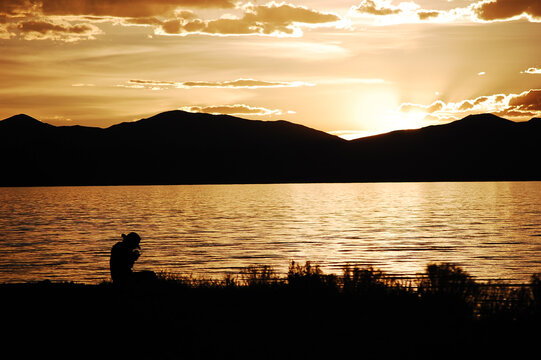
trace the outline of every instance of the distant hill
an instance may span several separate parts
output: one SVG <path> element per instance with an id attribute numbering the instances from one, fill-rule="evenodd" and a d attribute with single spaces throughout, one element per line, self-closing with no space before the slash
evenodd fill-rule
<path id="1" fill-rule="evenodd" d="M 449 124 L 432 126 L 416 130 L 405 130 L 349 141 L 303 126 L 284 121 L 256 121 L 221 115 L 198 114 L 179 111 L 170 111 L 137 121 L 118 124 L 105 129 L 79 126 L 53 126 L 22 114 L 0 121 L 0 149 L 3 159 L 0 186 L 58 185 L 159 184 L 295 182 L 483 180 L 541 180 L 541 171 L 537 163 L 541 154 L 541 118 L 517 123 L 487 114 L 471 116 Z"/>
<path id="2" fill-rule="evenodd" d="M 198 114 L 179 111 L 170 111 L 142 120 L 118 124 L 105 129 L 76 126 L 58 127 L 42 123 L 25 115 L 17 115 L 0 122 L 0 149 L 6 158 L 4 175 L 0 181 L 1 185 L 70 185 L 123 184 L 220 183 L 300 181 L 310 181 L 327 177 L 333 172 L 321 171 L 321 163 L 330 162 L 339 149 L 347 144 L 345 140 L 329 134 L 285 121 L 255 121 L 220 115 Z"/>
<path id="3" fill-rule="evenodd" d="M 362 172 L 356 172 L 356 179 L 384 179 L 388 181 L 413 180 L 463 180 L 541 180 L 541 170 L 538 165 L 541 154 L 541 120 L 535 118 L 527 122 L 513 122 L 491 114 L 469 115 L 466 118 L 443 125 L 430 126 L 415 130 L 396 131 L 386 134 L 351 141 L 351 153 L 362 157 L 363 166 L 374 172 L 374 176 L 369 175 L 363 176 Z"/>

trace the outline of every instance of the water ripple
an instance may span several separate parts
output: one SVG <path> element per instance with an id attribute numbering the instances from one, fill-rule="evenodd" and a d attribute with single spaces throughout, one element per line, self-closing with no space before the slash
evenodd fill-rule
<path id="1" fill-rule="evenodd" d="M 143 237 L 143 254 L 136 267 L 172 272 L 222 276 L 252 264 L 274 265 L 278 271 L 285 272 L 290 260 L 300 261 L 311 260 L 327 271 L 340 271 L 344 264 L 371 265 L 393 273 L 415 275 L 431 262 L 455 262 L 479 278 L 501 278 L 526 281 L 533 272 L 541 272 L 541 182 L 504 182 L 499 183 L 397 183 L 367 184 L 308 184 L 102 187 L 0 188 L 0 282 L 14 282 L 49 278 L 87 282 L 97 282 L 108 278 L 108 259 L 110 248 L 125 232 L 136 231 Z"/>

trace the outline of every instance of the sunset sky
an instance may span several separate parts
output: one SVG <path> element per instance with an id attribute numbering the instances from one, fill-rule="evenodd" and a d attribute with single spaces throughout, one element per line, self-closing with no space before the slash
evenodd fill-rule
<path id="1" fill-rule="evenodd" d="M 170 110 L 179 109 L 195 112 L 224 113 L 250 119 L 275 120 L 282 119 L 350 138 L 395 130 L 445 123 L 472 113 L 490 112 L 514 120 L 527 120 L 541 114 L 541 0 L 413 0 L 315 0 L 309 1 L 161 0 L 0 0 L 0 119 L 24 112 L 42 121 L 57 125 L 80 125 L 106 127 L 120 122 L 136 120 Z"/>

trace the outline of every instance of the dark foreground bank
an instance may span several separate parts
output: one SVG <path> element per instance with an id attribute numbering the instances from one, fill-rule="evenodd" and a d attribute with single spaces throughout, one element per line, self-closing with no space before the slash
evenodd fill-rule
<path id="1" fill-rule="evenodd" d="M 93 285 L 48 282 L 0 285 L 4 329 L 9 331 L 3 342 L 5 351 L 14 350 L 18 358 L 64 358 L 135 359 L 303 359 L 382 358 L 394 357 L 419 359 L 516 357 L 537 349 L 540 336 L 541 280 L 534 274 L 529 284 L 511 286 L 501 283 L 478 283 L 460 268 L 449 264 L 429 265 L 425 273 L 414 279 L 398 279 L 373 269 L 346 268 L 341 275 L 323 274 L 317 266 L 292 264 L 286 278 L 280 278 L 268 267 L 249 267 L 236 276 L 219 281 L 204 281 L 162 274 L 155 283 L 121 288 L 108 283 Z"/>

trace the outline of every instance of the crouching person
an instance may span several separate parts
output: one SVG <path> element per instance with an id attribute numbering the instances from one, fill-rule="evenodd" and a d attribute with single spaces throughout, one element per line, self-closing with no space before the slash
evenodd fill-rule
<path id="1" fill-rule="evenodd" d="M 141 252 L 140 244 L 141 238 L 137 233 L 132 232 L 127 235 L 122 234 L 122 241 L 116 243 L 111 249 L 110 264 L 111 279 L 115 285 L 146 284 L 155 282 L 157 278 L 156 274 L 152 271 L 146 270 L 144 271 L 134 272 L 133 269 L 134 264 L 140 256 Z"/>

